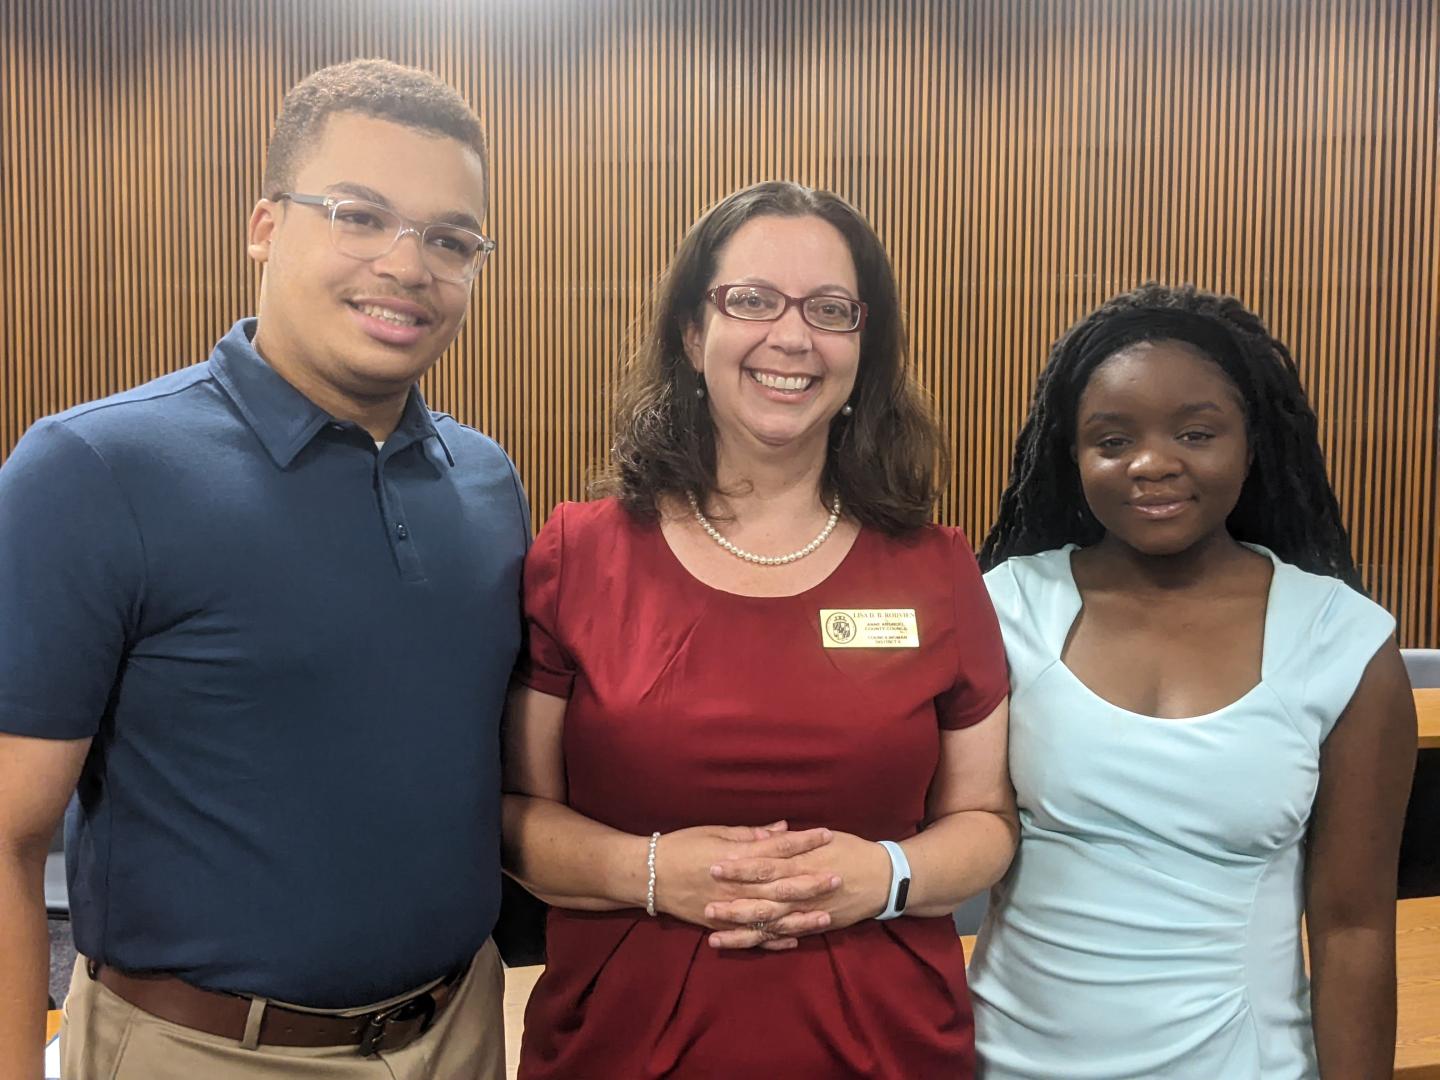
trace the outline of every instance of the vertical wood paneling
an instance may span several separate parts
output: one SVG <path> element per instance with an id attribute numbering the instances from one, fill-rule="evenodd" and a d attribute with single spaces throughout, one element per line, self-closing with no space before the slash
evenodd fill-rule
<path id="1" fill-rule="evenodd" d="M 233 318 L 252 309 L 257 274 L 244 258 L 244 223 L 258 188 L 265 139 L 284 90 L 317 65 L 373 54 L 434 69 L 478 105 L 493 139 L 492 230 L 501 247 L 479 283 L 467 332 L 425 381 L 430 400 L 496 436 L 517 458 L 539 521 L 557 500 L 582 497 L 611 440 L 606 403 L 655 283 L 687 224 L 724 193 L 756 180 L 783 176 L 840 191 L 873 220 L 895 261 L 918 367 L 956 452 L 956 473 L 939 513 L 980 538 L 994 514 L 1012 442 L 1050 341 L 1106 296 L 1151 278 L 1232 292 L 1259 311 L 1294 351 L 1321 417 L 1324 447 L 1368 583 L 1399 616 L 1404 644 L 1440 646 L 1440 475 L 1436 465 L 1440 47 L 1436 5 L 1408 0 L 913 0 L 724 0 L 702 3 L 530 0 L 0 0 L 1 261 L 11 290 L 0 325 L 0 452 L 38 417 L 202 359 Z"/>

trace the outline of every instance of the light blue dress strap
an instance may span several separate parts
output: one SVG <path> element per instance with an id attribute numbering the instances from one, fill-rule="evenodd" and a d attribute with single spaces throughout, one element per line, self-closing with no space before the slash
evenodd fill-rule
<path id="1" fill-rule="evenodd" d="M 1323 742 L 1347 707 L 1371 659 L 1395 631 L 1395 620 L 1388 611 L 1336 578 L 1312 574 L 1281 561 L 1265 548 L 1248 545 L 1274 559 L 1276 577 L 1270 603 L 1279 608 L 1267 622 L 1268 632 L 1262 664 L 1262 678 L 1278 690 L 1282 699 L 1303 711 Z"/>
<path id="2" fill-rule="evenodd" d="M 1065 638 L 1080 609 L 1080 598 L 1072 583 L 1069 562 L 1073 544 L 1063 548 L 1034 555 L 1013 557 L 986 573 L 984 579 L 1005 636 L 1007 656 L 1011 669 L 1012 695 L 1016 694 L 1061 658 Z"/>

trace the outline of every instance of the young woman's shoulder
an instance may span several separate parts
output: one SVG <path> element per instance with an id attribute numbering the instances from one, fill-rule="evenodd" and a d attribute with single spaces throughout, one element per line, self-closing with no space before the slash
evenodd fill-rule
<path id="1" fill-rule="evenodd" d="M 1001 604 L 1013 605 L 1057 592 L 1074 591 L 1070 560 L 1075 545 L 1067 545 L 1063 547 L 1025 556 L 1013 556 L 998 564 L 984 574 L 985 582 L 998 609 Z"/>
<path id="2" fill-rule="evenodd" d="M 1012 682 L 1017 685 L 1044 670 L 1059 657 L 1066 631 L 1078 613 L 1080 603 L 1070 570 L 1071 545 L 1035 554 L 1012 557 L 990 569 L 984 576 L 984 582 L 1001 628 L 1012 672 Z"/>
<path id="3" fill-rule="evenodd" d="M 1262 549 L 1273 560 L 1275 579 L 1271 591 L 1272 617 L 1287 624 L 1291 636 L 1308 640 L 1312 643 L 1361 635 L 1361 644 L 1379 634 L 1381 640 L 1394 630 L 1395 620 L 1384 607 L 1338 578 L 1305 570 Z M 1372 653 L 1377 642 L 1370 647 Z"/>
<path id="4" fill-rule="evenodd" d="M 1352 697 L 1370 661 L 1395 632 L 1395 619 L 1386 609 L 1336 577 L 1312 573 L 1277 558 L 1267 620 L 1263 677 L 1279 690 L 1288 701 L 1318 718 L 1323 739 Z"/>

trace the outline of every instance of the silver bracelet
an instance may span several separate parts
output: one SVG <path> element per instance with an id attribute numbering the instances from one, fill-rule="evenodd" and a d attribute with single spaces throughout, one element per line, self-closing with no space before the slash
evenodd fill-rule
<path id="1" fill-rule="evenodd" d="M 661 835 L 659 831 L 652 833 L 649 843 L 647 861 L 648 877 L 646 909 L 648 915 L 654 917 L 657 913 L 655 903 L 656 868 L 655 864 L 657 843 Z"/>

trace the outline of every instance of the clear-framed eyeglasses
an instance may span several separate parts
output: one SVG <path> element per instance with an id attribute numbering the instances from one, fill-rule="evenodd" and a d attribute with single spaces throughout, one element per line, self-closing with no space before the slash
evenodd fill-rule
<path id="1" fill-rule="evenodd" d="M 866 303 L 845 296 L 820 294 L 803 297 L 793 297 L 767 286 L 752 284 L 722 284 L 710 290 L 706 295 L 720 313 L 730 318 L 747 321 L 769 322 L 778 321 L 792 306 L 799 307 L 802 319 L 810 326 L 819 330 L 837 333 L 853 333 L 862 330 L 868 311 Z"/>
<path id="2" fill-rule="evenodd" d="M 275 198 L 300 205 L 323 208 L 329 215 L 331 244 L 340 253 L 357 260 L 368 261 L 386 256 L 407 233 L 416 236 L 425 267 L 434 277 L 454 283 L 467 284 L 476 276 L 496 246 L 495 241 L 473 230 L 443 222 L 420 223 L 404 218 L 388 207 L 357 198 L 283 192 Z"/>

